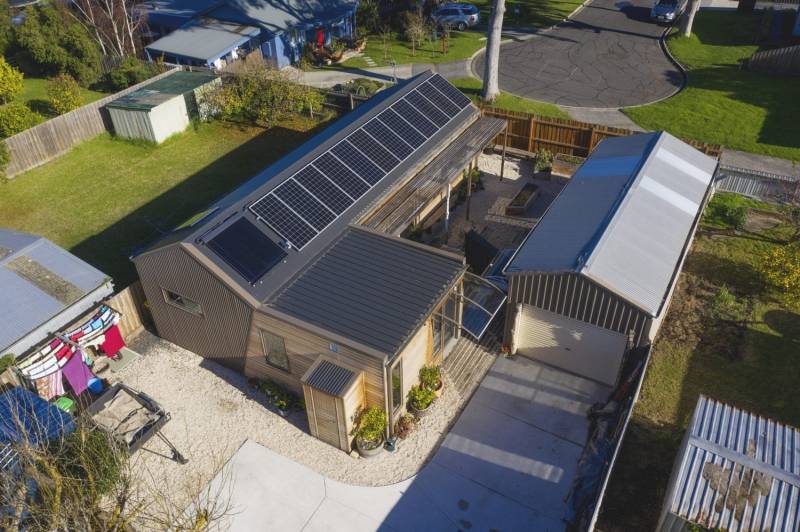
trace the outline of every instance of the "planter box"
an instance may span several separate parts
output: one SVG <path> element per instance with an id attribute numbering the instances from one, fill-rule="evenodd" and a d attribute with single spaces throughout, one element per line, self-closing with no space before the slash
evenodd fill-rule
<path id="1" fill-rule="evenodd" d="M 551 176 L 566 179 L 570 179 L 582 164 L 585 160 L 585 158 L 561 154 L 557 154 L 554 158 L 552 163 Z"/>
<path id="2" fill-rule="evenodd" d="M 505 214 L 508 216 L 519 216 L 524 215 L 527 210 L 539 194 L 538 186 L 532 183 L 526 183 L 522 188 L 505 208 Z"/>

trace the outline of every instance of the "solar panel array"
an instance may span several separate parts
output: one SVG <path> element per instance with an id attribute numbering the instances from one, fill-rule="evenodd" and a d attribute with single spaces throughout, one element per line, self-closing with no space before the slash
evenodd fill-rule
<path id="1" fill-rule="evenodd" d="M 249 210 L 295 248 L 302 249 L 340 215 L 449 122 L 462 110 L 470 105 L 470 99 L 439 75 L 434 75 L 359 128 L 250 206 Z"/>

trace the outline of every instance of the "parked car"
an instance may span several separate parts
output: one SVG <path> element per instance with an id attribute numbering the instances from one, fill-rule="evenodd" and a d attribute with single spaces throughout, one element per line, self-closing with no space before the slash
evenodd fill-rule
<path id="1" fill-rule="evenodd" d="M 682 13 L 685 3 L 683 0 L 658 0 L 651 10 L 650 17 L 654 22 L 670 23 L 676 20 Z"/>
<path id="2" fill-rule="evenodd" d="M 479 22 L 479 13 L 478 9 L 475 5 L 467 3 L 445 3 L 431 13 L 431 18 L 437 27 L 447 26 L 461 31 L 474 26 Z"/>

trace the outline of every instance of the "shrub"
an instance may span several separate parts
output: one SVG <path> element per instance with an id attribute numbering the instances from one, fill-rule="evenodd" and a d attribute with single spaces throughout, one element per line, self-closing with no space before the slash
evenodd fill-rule
<path id="1" fill-rule="evenodd" d="M 20 103 L 11 103 L 0 107 L 0 138 L 10 137 L 35 125 L 43 120 L 42 116 L 32 111 L 26 106 Z"/>
<path id="2" fill-rule="evenodd" d="M 0 182 L 6 182 L 7 178 L 6 172 L 8 165 L 10 162 L 10 154 L 8 148 L 4 142 L 0 141 Z"/>
<path id="3" fill-rule="evenodd" d="M 757 269 L 767 283 L 783 292 L 790 298 L 796 300 L 800 299 L 800 244 L 796 243 L 777 247 L 765 253 L 757 264 Z"/>
<path id="4" fill-rule="evenodd" d="M 61 474 L 76 481 L 72 489 L 93 489 L 100 495 L 106 494 L 117 485 L 120 478 L 124 450 L 118 448 L 108 434 L 98 429 L 81 426 L 65 438 L 62 457 L 60 464 Z"/>
<path id="5" fill-rule="evenodd" d="M 742 322 L 747 321 L 748 307 L 747 302 L 739 300 L 726 286 L 722 286 L 715 295 L 711 303 L 711 313 L 714 318 L 721 321 Z"/>
<path id="6" fill-rule="evenodd" d="M 543 149 L 536 152 L 535 167 L 535 172 L 540 172 L 550 170 L 552 166 L 553 154 L 549 150 Z"/>
<path id="7" fill-rule="evenodd" d="M 715 196 L 709 203 L 705 213 L 705 222 L 709 224 L 724 228 L 739 230 L 743 228 L 746 221 L 748 208 L 746 200 L 740 196 L 732 194 L 720 194 Z"/>
<path id="8" fill-rule="evenodd" d="M 363 28 L 369 33 L 377 33 L 381 23 L 381 19 L 378 4 L 376 0 L 362 0 L 358 6 L 356 14 L 356 28 Z"/>
<path id="9" fill-rule="evenodd" d="M 0 357 L 0 374 L 10 367 L 14 366 L 15 362 L 15 355 L 11 353 L 8 353 Z"/>
<path id="10" fill-rule="evenodd" d="M 74 78 L 68 74 L 60 74 L 49 81 L 47 89 L 49 104 L 56 113 L 60 115 L 78 108 L 82 105 L 82 97 L 80 87 Z"/>
<path id="11" fill-rule="evenodd" d="M 108 77 L 108 83 L 111 89 L 115 91 L 119 91 L 144 81 L 148 79 L 154 75 L 154 67 L 135 57 L 128 56 L 124 58 L 120 64 L 109 72 Z"/>
<path id="12" fill-rule="evenodd" d="M 408 402 L 411 407 L 417 410 L 426 410 L 432 403 L 436 397 L 433 391 L 421 387 L 417 385 L 413 385 L 409 391 L 408 396 Z"/>
<path id="13" fill-rule="evenodd" d="M 4 58 L 0 55 L 0 104 L 6 103 L 11 101 L 23 90 L 23 74 L 6 62 Z"/>
<path id="14" fill-rule="evenodd" d="M 398 438 L 403 439 L 407 438 L 412 431 L 416 423 L 416 418 L 409 414 L 404 414 L 398 420 L 396 424 L 394 433 Z"/>
<path id="15" fill-rule="evenodd" d="M 441 370 L 439 366 L 423 366 L 419 372 L 419 376 L 420 386 L 425 389 L 433 391 L 437 390 L 442 385 Z"/>
<path id="16" fill-rule="evenodd" d="M 352 434 L 363 443 L 371 443 L 377 446 L 383 439 L 387 423 L 387 417 L 384 410 L 377 406 L 373 406 L 361 411 L 357 417 L 355 427 Z"/>

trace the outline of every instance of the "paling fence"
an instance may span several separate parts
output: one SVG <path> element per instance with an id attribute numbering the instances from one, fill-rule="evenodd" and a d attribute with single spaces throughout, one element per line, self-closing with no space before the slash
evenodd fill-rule
<path id="1" fill-rule="evenodd" d="M 734 193 L 771 203 L 785 203 L 800 199 L 800 176 L 790 176 L 755 170 L 739 168 L 720 164 L 715 175 L 715 190 Z"/>
<path id="2" fill-rule="evenodd" d="M 747 61 L 746 65 L 749 70 L 756 71 L 771 75 L 794 76 L 800 76 L 800 45 L 795 45 L 786 47 L 762 51 L 754 53 Z"/>

